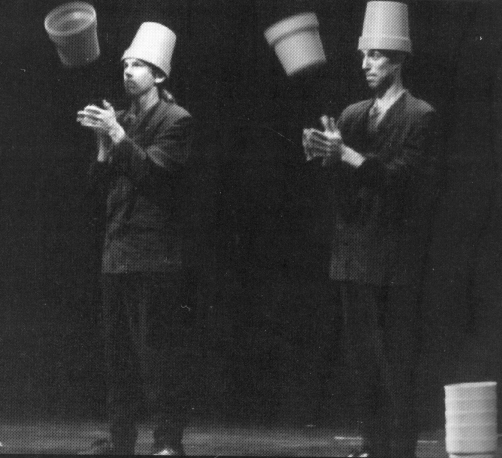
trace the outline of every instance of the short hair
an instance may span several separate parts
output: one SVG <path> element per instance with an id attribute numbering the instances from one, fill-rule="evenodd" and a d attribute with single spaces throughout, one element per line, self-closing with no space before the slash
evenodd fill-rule
<path id="1" fill-rule="evenodd" d="M 397 64 L 404 64 L 404 63 L 407 59 L 409 55 L 410 54 L 404 51 L 392 50 L 379 50 L 382 54 L 390 59 L 392 63 Z"/>
<path id="2" fill-rule="evenodd" d="M 168 79 L 167 75 L 158 67 L 148 62 L 142 61 L 150 68 L 152 73 L 155 78 L 160 77 L 165 79 L 160 83 L 156 85 L 159 91 L 159 96 L 167 102 L 170 103 L 176 103 L 176 100 L 171 92 L 166 89 Z"/>
<path id="3" fill-rule="evenodd" d="M 394 64 L 404 64 L 408 56 L 408 53 L 404 51 L 393 50 L 389 50 L 376 48 L 372 48 L 367 51 L 377 51 L 381 54 L 386 57 Z M 363 50 L 358 50 L 358 52 L 362 57 L 363 51 Z"/>
<path id="4" fill-rule="evenodd" d="M 166 74 L 160 68 L 149 62 L 139 59 L 141 60 L 151 69 L 152 73 L 155 78 L 164 78 L 167 80 L 168 78 Z"/>

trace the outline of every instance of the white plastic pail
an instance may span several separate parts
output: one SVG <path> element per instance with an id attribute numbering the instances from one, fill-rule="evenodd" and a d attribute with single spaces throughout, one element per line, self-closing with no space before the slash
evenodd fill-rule
<path id="1" fill-rule="evenodd" d="M 369 1 L 367 4 L 362 34 L 359 40 L 358 49 L 378 49 L 402 51 L 411 53 L 412 48 L 409 36 L 409 30 L 408 7 L 406 3 L 394 1 Z"/>
<path id="2" fill-rule="evenodd" d="M 319 24 L 316 14 L 311 13 L 302 13 L 285 19 L 269 27 L 264 33 L 269 45 L 274 47 L 277 55 L 287 75 L 290 76 L 314 66 L 318 66 L 325 63 L 326 59 L 319 33 Z"/>
<path id="3" fill-rule="evenodd" d="M 67 67 L 77 67 L 86 65 L 96 60 L 100 55 L 100 51 L 97 33 L 97 17 L 96 12 L 92 5 L 84 2 L 72 2 L 61 5 L 50 12 L 45 19 L 45 28 L 51 40 L 55 45 L 62 64 Z"/>

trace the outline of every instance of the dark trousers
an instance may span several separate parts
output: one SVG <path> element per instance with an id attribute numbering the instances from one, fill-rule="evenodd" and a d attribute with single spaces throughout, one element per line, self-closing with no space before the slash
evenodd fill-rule
<path id="1" fill-rule="evenodd" d="M 356 389 L 357 397 L 356 406 L 364 443 L 376 456 L 407 458 L 414 456 L 418 435 L 415 407 L 414 371 L 418 360 L 418 299 L 417 288 L 413 286 L 401 286 L 381 287 L 351 282 L 337 282 L 340 298 L 344 306 L 344 319 L 348 361 L 353 370 L 351 380 Z"/>
<path id="2" fill-rule="evenodd" d="M 102 279 L 103 309 L 102 324 L 105 352 L 107 395 L 107 406 L 112 443 L 117 450 L 129 453 L 133 450 L 137 435 L 135 423 L 140 408 L 144 402 L 155 420 L 154 440 L 156 447 L 170 444 L 181 445 L 183 429 L 187 422 L 195 369 L 195 358 L 192 346 L 192 338 L 194 314 L 187 301 L 187 292 L 182 273 L 133 273 L 129 274 L 103 274 Z"/>

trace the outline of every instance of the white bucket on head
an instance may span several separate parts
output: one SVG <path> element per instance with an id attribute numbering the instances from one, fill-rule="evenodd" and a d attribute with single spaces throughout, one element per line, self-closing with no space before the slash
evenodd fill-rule
<path id="1" fill-rule="evenodd" d="M 400 51 L 411 53 L 412 48 L 409 33 L 408 6 L 404 3 L 393 1 L 369 1 L 367 5 L 362 34 L 359 40 L 358 49 L 376 49 Z"/>
<path id="2" fill-rule="evenodd" d="M 67 67 L 78 67 L 94 62 L 100 55 L 100 51 L 97 33 L 97 17 L 96 12 L 92 5 L 85 2 L 72 2 L 61 5 L 53 10 L 46 16 L 44 24 L 50 39 L 55 43 L 58 54 L 63 65 Z"/>
<path id="3" fill-rule="evenodd" d="M 162 24 L 154 22 L 143 22 L 139 28 L 130 47 L 123 53 L 122 60 L 129 58 L 134 58 L 143 60 L 157 67 L 163 71 L 168 77 L 171 70 L 171 61 L 176 42 L 176 34 L 171 30 Z"/>
<path id="4" fill-rule="evenodd" d="M 271 47 L 272 45 L 287 75 L 290 76 L 312 67 L 319 66 L 327 62 L 319 33 L 319 24 L 316 14 L 311 13 L 302 13 L 285 19 L 269 27 L 264 33 L 266 39 Z"/>
<path id="5" fill-rule="evenodd" d="M 495 453 L 497 449 L 497 382 L 480 382 L 478 383 L 464 383 L 445 386 L 446 449 L 450 456 L 466 454 L 473 456 L 477 454 L 486 456 Z"/>

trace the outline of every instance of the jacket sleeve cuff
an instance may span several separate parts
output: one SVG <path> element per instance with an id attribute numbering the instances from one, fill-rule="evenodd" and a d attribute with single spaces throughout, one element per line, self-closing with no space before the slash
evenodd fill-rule
<path id="1" fill-rule="evenodd" d="M 112 158 L 112 162 L 115 162 L 115 160 L 119 160 L 125 157 L 132 157 L 136 158 L 140 160 L 145 160 L 147 156 L 145 152 L 142 148 L 137 148 L 131 138 L 126 135 L 119 143 L 115 145 Z"/>

